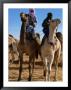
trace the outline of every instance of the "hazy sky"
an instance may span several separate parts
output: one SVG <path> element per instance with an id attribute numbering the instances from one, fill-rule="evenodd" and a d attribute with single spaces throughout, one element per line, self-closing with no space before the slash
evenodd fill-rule
<path id="1" fill-rule="evenodd" d="M 61 23 L 58 28 L 58 31 L 62 32 L 63 24 L 63 19 L 62 15 L 63 17 L 63 13 L 62 9 L 58 9 L 54 8 L 56 9 L 52 9 L 48 8 L 44 9 L 43 8 L 41 9 L 37 8 L 39 9 L 35 9 L 35 14 L 37 18 L 37 25 L 35 29 L 36 30 L 34 31 L 39 33 L 41 38 L 42 38 L 44 34 L 43 35 L 42 28 L 43 30 L 42 25 L 43 20 L 46 18 L 48 12 L 52 12 L 53 14 L 53 18 L 59 18 L 61 21 Z M 20 14 L 21 12 L 26 13 L 30 12 L 29 11 L 28 9 L 9 9 L 8 12 L 8 30 L 9 34 L 11 34 L 18 39 L 19 39 L 20 32 L 21 26 Z"/>

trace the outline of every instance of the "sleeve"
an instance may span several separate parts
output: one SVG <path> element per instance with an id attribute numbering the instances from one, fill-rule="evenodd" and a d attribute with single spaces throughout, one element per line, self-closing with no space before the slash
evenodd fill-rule
<path id="1" fill-rule="evenodd" d="M 42 25 L 43 28 L 47 28 L 49 26 L 49 22 L 48 19 L 45 19 L 42 24 Z"/>
<path id="2" fill-rule="evenodd" d="M 34 17 L 34 22 L 37 23 L 36 17 Z"/>
<path id="3" fill-rule="evenodd" d="M 42 24 L 42 27 L 45 27 L 46 20 L 44 20 Z"/>

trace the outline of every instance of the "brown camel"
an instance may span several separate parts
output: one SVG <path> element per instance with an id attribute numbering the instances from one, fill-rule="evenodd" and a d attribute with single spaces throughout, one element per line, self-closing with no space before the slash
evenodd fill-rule
<path id="1" fill-rule="evenodd" d="M 56 35 L 59 40 L 61 43 L 61 49 L 63 52 L 63 36 L 61 32 L 57 32 Z"/>
<path id="2" fill-rule="evenodd" d="M 32 79 L 32 72 L 33 68 L 32 70 L 33 66 L 33 63 L 38 54 L 38 49 L 40 45 L 35 39 L 33 39 L 31 34 L 27 32 L 26 31 L 26 24 L 28 17 L 28 15 L 23 13 L 20 13 L 21 20 L 22 22 L 20 34 L 20 40 L 18 46 L 19 57 L 20 61 L 19 74 L 18 81 L 21 80 L 22 67 L 23 59 L 23 54 L 25 53 L 29 55 L 29 76 L 28 80 L 31 81 Z M 39 36 L 38 33 L 37 36 Z M 31 40 L 30 38 L 31 36 Z"/>
<path id="3" fill-rule="evenodd" d="M 61 44 L 59 40 L 56 36 L 56 29 L 61 22 L 60 19 L 53 19 L 55 20 L 51 20 L 50 23 L 49 30 L 49 34 L 48 38 L 45 38 L 44 43 L 41 43 L 41 54 L 43 62 L 44 66 L 43 64 L 44 68 L 44 72 L 45 80 L 46 82 L 48 80 L 49 82 L 50 78 L 50 73 L 53 62 L 54 60 L 55 64 L 55 80 L 57 80 L 57 74 L 58 62 L 60 58 L 61 48 Z"/>
<path id="4" fill-rule="evenodd" d="M 16 60 L 15 56 L 17 56 L 18 59 L 18 57 L 18 53 L 17 48 L 18 42 L 10 33 L 8 37 L 8 41 L 9 53 L 9 64 L 15 63 L 13 62 L 15 61 L 19 61 L 17 60 L 19 59 Z"/>

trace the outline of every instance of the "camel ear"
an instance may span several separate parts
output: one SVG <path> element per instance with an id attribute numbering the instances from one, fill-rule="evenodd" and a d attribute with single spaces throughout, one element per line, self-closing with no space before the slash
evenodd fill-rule
<path id="1" fill-rule="evenodd" d="M 59 23 L 60 25 L 61 21 L 59 18 Z"/>
<path id="2" fill-rule="evenodd" d="M 22 16 L 23 12 L 21 12 L 20 14 L 20 18 Z"/>
<path id="3" fill-rule="evenodd" d="M 61 23 L 61 20 L 57 18 L 58 19 L 56 19 L 59 24 Z"/>
<path id="4" fill-rule="evenodd" d="M 28 15 L 30 14 L 25 14 L 26 17 L 30 16 Z"/>

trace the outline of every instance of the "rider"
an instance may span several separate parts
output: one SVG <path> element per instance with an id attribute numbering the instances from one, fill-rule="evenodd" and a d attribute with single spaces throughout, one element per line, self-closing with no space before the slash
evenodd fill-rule
<path id="1" fill-rule="evenodd" d="M 29 9 L 29 15 L 28 15 L 27 26 L 26 26 L 27 32 L 31 33 L 29 35 L 31 35 L 29 37 L 30 41 L 32 38 L 33 37 L 34 40 L 35 40 L 37 43 L 40 44 L 40 39 L 38 37 L 37 34 L 35 34 L 35 30 L 34 29 L 36 27 L 36 24 L 37 24 L 37 20 L 36 21 L 35 10 L 34 9 Z M 32 36 L 32 37 L 31 37 Z"/>
<path id="2" fill-rule="evenodd" d="M 26 27 L 28 33 L 29 31 L 32 35 L 34 39 L 35 33 L 34 28 L 36 27 L 37 19 L 36 21 L 35 10 L 33 9 L 29 9 L 29 13 L 28 17 L 27 26 Z"/>
<path id="3" fill-rule="evenodd" d="M 47 38 L 49 34 L 49 29 L 50 19 L 51 21 L 53 16 L 51 12 L 50 11 L 47 15 L 47 16 L 44 20 L 42 24 L 43 29 L 43 33 L 44 33 Z"/>

